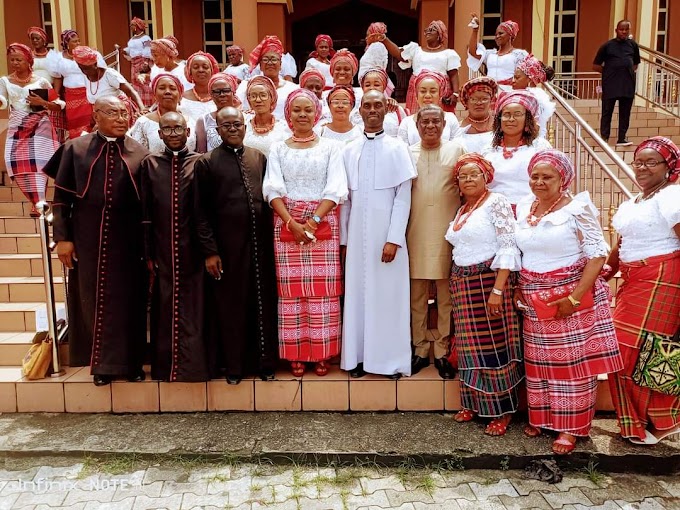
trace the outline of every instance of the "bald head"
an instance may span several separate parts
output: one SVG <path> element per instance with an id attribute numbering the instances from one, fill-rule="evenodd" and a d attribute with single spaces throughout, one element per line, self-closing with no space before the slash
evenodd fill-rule
<path id="1" fill-rule="evenodd" d="M 230 117 L 235 116 L 242 122 L 245 120 L 241 111 L 233 107 L 224 107 L 217 112 L 216 119 L 218 125 L 222 123 L 222 119 L 226 116 Z"/>
<path id="2" fill-rule="evenodd" d="M 96 100 L 93 111 L 94 118 L 98 131 L 103 135 L 109 137 L 119 137 L 124 136 L 128 128 L 129 113 L 124 102 L 116 97 L 112 96 L 106 96 Z"/>
<path id="3" fill-rule="evenodd" d="M 360 113 L 364 123 L 364 131 L 367 133 L 373 133 L 381 131 L 383 127 L 384 118 L 386 113 L 386 105 L 387 101 L 385 95 L 381 92 L 377 90 L 370 90 L 363 95 L 361 101 Z"/>
<path id="4" fill-rule="evenodd" d="M 228 146 L 234 148 L 239 148 L 243 146 L 243 141 L 246 131 L 243 114 L 240 110 L 232 107 L 224 107 L 218 111 L 216 116 L 217 130 L 223 142 Z"/>
<path id="5" fill-rule="evenodd" d="M 176 125 L 180 125 L 186 127 L 186 120 L 182 114 L 174 111 L 170 111 L 162 115 L 159 120 L 159 125 L 161 128 L 169 123 L 173 123 Z"/>

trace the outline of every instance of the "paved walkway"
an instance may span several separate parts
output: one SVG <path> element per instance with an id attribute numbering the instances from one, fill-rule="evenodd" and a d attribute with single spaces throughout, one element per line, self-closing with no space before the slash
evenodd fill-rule
<path id="1" fill-rule="evenodd" d="M 215 462 L 159 457 L 158 462 L 141 460 L 133 455 L 116 455 L 101 459 L 89 457 L 77 462 L 72 458 L 5 459 L 5 470 L 0 471 L 0 509 L 47 510 L 145 510 L 149 509 L 188 510 L 246 509 L 289 510 L 382 510 L 512 510 L 516 509 L 567 510 L 597 509 L 602 510 L 680 510 L 680 480 L 677 476 L 657 477 L 627 474 L 603 475 L 592 462 L 586 470 L 566 474 L 563 481 L 556 485 L 525 479 L 522 472 L 506 470 L 503 464 L 499 470 L 463 470 L 454 462 L 440 464 L 434 468 L 422 469 L 406 464 L 391 469 L 374 465 L 317 468 L 299 465 L 243 464 L 228 458 Z"/>

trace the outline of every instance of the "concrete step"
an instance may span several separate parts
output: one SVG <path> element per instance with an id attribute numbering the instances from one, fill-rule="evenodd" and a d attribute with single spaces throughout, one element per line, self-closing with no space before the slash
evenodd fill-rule
<path id="1" fill-rule="evenodd" d="M 39 310 L 44 310 L 45 306 L 44 302 L 0 302 L 0 331 L 5 332 L 36 332 L 36 315 Z"/>
<path id="2" fill-rule="evenodd" d="M 14 276 L 18 277 L 31 276 L 43 276 L 43 263 L 41 254 L 0 254 L 0 277 L 10 277 Z M 52 267 L 53 275 L 61 275 L 62 271 L 62 267 L 56 254 L 52 254 Z"/>
<path id="3" fill-rule="evenodd" d="M 33 254 L 40 253 L 41 249 L 41 240 L 39 234 L 25 234 L 15 233 L 13 234 L 0 234 L 0 254 L 22 254 L 20 253 Z"/>
<path id="4" fill-rule="evenodd" d="M 44 281 L 43 277 L 0 277 L 0 303 L 45 303 L 45 294 Z M 54 278 L 55 296 L 57 300 L 63 300 L 64 293 L 61 275 Z"/>
<path id="5" fill-rule="evenodd" d="M 28 202 L 27 198 L 21 191 L 13 182 L 8 185 L 0 186 L 0 201 L 24 202 Z M 47 199 L 52 200 L 54 196 L 54 186 L 52 181 L 50 179 L 47 189 Z"/>
<path id="6" fill-rule="evenodd" d="M 0 370 L 10 370 L 20 364 L 23 358 L 29 350 L 35 333 L 33 330 L 28 332 L 0 332 L 0 367 L 8 367 Z M 60 347 L 60 363 L 68 363 L 68 345 L 63 343 Z"/>
<path id="7" fill-rule="evenodd" d="M 38 227 L 38 221 L 36 218 L 13 216 L 0 216 L 0 234 L 4 233 L 9 234 L 34 234 L 39 232 Z"/>

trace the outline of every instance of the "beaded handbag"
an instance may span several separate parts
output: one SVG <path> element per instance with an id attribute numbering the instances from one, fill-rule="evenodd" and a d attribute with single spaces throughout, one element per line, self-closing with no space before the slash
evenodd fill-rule
<path id="1" fill-rule="evenodd" d="M 643 338 L 638 359 L 632 377 L 633 381 L 640 386 L 669 395 L 680 396 L 680 329 L 675 335 L 671 337 L 643 331 Z"/>

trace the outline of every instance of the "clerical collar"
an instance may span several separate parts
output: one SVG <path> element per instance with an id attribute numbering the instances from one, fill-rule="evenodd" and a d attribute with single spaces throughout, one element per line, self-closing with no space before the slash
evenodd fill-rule
<path id="1" fill-rule="evenodd" d="M 186 145 L 180 150 L 179 151 L 175 151 L 171 149 L 166 146 L 165 149 L 166 153 L 171 156 L 175 156 L 186 155 L 189 151 Z"/>
<path id="2" fill-rule="evenodd" d="M 374 133 L 368 133 L 364 131 L 364 136 L 369 140 L 373 140 L 376 138 L 377 138 L 385 133 L 384 129 Z"/>
<path id="3" fill-rule="evenodd" d="M 223 145 L 225 149 L 226 149 L 238 155 L 242 155 L 244 151 L 245 147 L 243 145 L 239 147 L 234 147 L 230 146 L 225 143 Z"/>
<path id="4" fill-rule="evenodd" d="M 106 141 L 109 142 L 115 142 L 119 140 L 119 138 L 115 137 L 110 137 L 105 135 L 99 131 L 97 131 L 97 134 Z"/>

